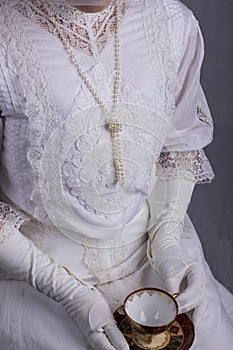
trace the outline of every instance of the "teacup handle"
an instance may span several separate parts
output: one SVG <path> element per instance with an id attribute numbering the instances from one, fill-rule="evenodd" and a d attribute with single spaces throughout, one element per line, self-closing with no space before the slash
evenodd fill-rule
<path id="1" fill-rule="evenodd" d="M 181 293 L 177 292 L 173 294 L 172 295 L 172 296 L 175 300 L 180 294 Z"/>

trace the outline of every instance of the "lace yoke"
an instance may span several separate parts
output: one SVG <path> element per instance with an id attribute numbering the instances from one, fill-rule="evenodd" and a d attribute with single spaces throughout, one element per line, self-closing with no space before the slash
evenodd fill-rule
<path id="1" fill-rule="evenodd" d="M 94 13 L 89 13 L 83 12 L 77 9 L 64 0 L 46 0 L 49 6 L 56 18 L 61 30 L 66 36 L 71 46 L 78 51 L 97 59 L 97 57 L 103 50 L 114 34 L 116 27 L 116 15 L 115 6 L 110 5 L 102 11 Z M 23 16 L 32 20 L 41 26 L 47 31 L 59 39 L 59 34 L 50 19 L 42 0 L 31 0 L 27 2 L 23 1 L 17 1 L 14 6 Z M 126 12 L 126 1 L 122 0 L 120 8 L 121 20 Z"/>

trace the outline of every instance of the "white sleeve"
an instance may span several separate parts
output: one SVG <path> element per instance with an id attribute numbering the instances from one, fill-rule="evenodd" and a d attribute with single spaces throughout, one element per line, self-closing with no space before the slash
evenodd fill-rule
<path id="1" fill-rule="evenodd" d="M 197 183 L 202 183 L 211 182 L 214 177 L 214 174 L 210 163 L 203 150 L 213 139 L 213 123 L 208 105 L 200 83 L 200 76 L 204 53 L 204 47 L 203 38 L 198 23 L 193 15 L 191 18 L 192 24 L 189 32 L 185 37 L 181 58 L 177 75 L 178 84 L 178 88 L 176 96 L 176 106 L 175 111 L 170 120 L 170 127 L 160 156 L 158 160 L 157 175 L 161 177 L 169 178 L 186 177 L 193 179 Z"/>

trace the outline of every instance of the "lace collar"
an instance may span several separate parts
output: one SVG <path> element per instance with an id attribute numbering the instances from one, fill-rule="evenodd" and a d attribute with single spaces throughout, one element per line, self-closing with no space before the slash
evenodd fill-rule
<path id="1" fill-rule="evenodd" d="M 115 31 L 116 23 L 115 6 L 111 4 L 105 9 L 99 12 L 91 13 L 82 12 L 69 3 L 65 0 L 47 0 L 48 3 L 53 12 L 56 13 L 58 21 L 62 30 L 66 33 L 68 39 L 73 47 L 80 51 L 96 59 L 111 39 Z M 26 17 L 32 20 L 43 27 L 48 32 L 58 37 L 58 34 L 50 20 L 43 4 L 43 0 L 23 0 L 19 1 L 14 1 L 14 8 Z M 123 18 L 131 0 L 121 0 L 121 18 Z"/>

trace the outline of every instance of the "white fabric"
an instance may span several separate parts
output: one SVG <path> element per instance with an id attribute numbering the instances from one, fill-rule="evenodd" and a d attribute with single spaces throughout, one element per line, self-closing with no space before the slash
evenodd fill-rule
<path id="1" fill-rule="evenodd" d="M 212 141 L 213 125 L 206 101 L 199 83 L 200 69 L 204 52 L 202 39 L 198 24 L 190 11 L 177 0 L 146 0 L 126 1 L 127 7 L 122 16 L 121 34 L 122 56 L 122 81 L 120 97 L 120 113 L 124 126 L 121 137 L 124 167 L 126 171 L 127 186 L 114 188 L 110 138 L 103 125 L 103 117 L 99 108 L 81 80 L 58 38 L 41 26 L 39 12 L 43 18 L 43 11 L 32 12 L 42 0 L 35 0 L 32 9 L 30 0 L 1 1 L 0 23 L 0 104 L 2 111 L 3 135 L 0 172 L 2 199 L 20 212 L 30 218 L 30 222 L 21 227 L 21 231 L 46 253 L 60 264 L 64 265 L 81 278 L 97 287 L 105 295 L 113 309 L 122 304 L 126 295 L 135 288 L 147 285 L 165 286 L 159 277 L 152 271 L 146 258 L 147 232 L 149 217 L 148 198 L 160 173 L 158 164 L 162 164 L 161 152 L 186 152 L 187 164 L 205 165 L 195 180 L 212 180 L 213 172 L 201 149 Z M 0 307 L 1 311 L 0 326 L 1 345 L 10 350 L 61 350 L 65 348 L 82 350 L 87 349 L 87 344 L 63 308 L 24 283 L 5 280 L 10 277 L 2 272 Z M 199 350 L 206 347 L 207 338 L 211 350 L 223 347 L 230 350 L 232 342 L 232 330 L 229 316 L 232 312 L 232 297 L 224 290 L 218 288 L 203 259 L 200 243 L 187 216 L 182 243 L 188 254 L 202 263 L 205 268 L 208 306 L 202 322 L 196 332 L 196 339 L 192 349 Z M 114 36 L 107 29 L 103 45 L 95 57 L 88 52 L 90 47 L 76 53 L 82 66 L 105 102 L 111 105 L 114 77 Z M 59 13 L 61 25 L 67 31 L 67 14 L 73 13 L 74 29 L 80 13 L 75 11 L 62 0 L 48 0 Z M 4 202 L 0 208 L 2 221 L 8 229 L 5 238 L 11 234 L 11 229 L 16 221 L 14 216 L 6 215 Z M 88 15 L 89 20 L 98 17 L 98 21 L 105 20 L 110 8 L 99 15 Z M 180 177 L 183 171 L 171 173 L 173 178 Z M 226 300 L 227 314 L 220 300 Z M 186 164 L 188 171 L 195 168 Z"/>

